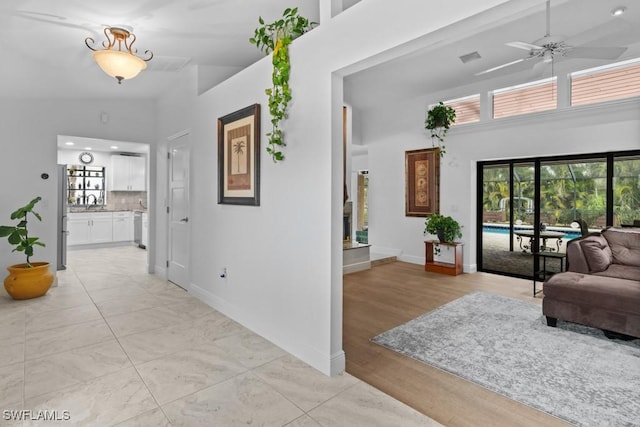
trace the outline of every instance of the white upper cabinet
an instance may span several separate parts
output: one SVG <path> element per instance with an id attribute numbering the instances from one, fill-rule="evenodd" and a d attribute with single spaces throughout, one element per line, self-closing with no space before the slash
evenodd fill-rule
<path id="1" fill-rule="evenodd" d="M 146 191 L 146 161 L 145 157 L 141 157 L 117 155 L 112 155 L 111 160 L 110 187 L 110 191 Z"/>

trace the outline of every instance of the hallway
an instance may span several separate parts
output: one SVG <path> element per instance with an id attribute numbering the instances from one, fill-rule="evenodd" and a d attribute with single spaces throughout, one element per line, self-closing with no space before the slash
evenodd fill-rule
<path id="1" fill-rule="evenodd" d="M 267 426 L 392 426 L 433 426 L 437 423 L 348 374 L 329 378 L 168 282 L 145 273 L 146 252 L 132 246 L 72 251 L 68 252 L 68 270 L 58 272 L 59 285 L 43 297 L 24 301 L 12 301 L 2 289 L 0 296 L 0 336 L 4 344 L 0 347 L 0 408 L 3 412 L 2 425 L 76 425 L 89 426 L 126 425 L 161 426 L 165 425 L 206 426 L 262 425 Z M 62 421 L 42 421 L 42 416 L 52 416 Z M 24 423 L 16 420 L 20 415 L 30 420 Z"/>

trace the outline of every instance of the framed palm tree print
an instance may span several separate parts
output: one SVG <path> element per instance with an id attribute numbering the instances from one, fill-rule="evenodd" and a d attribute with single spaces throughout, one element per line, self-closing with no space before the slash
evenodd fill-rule
<path id="1" fill-rule="evenodd" d="M 260 150 L 260 104 L 254 104 L 218 119 L 218 204 L 248 205 L 259 206 L 260 202 Z"/>

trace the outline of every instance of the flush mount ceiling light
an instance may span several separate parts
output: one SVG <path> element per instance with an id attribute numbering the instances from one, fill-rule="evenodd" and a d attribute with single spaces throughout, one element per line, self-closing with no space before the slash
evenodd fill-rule
<path id="1" fill-rule="evenodd" d="M 95 41 L 90 36 L 85 39 L 86 46 L 93 51 L 93 58 L 104 72 L 108 75 L 117 79 L 119 84 L 125 79 L 129 79 L 134 77 L 148 65 L 145 63 L 153 58 L 153 53 L 147 50 L 143 53 L 149 57 L 145 59 L 137 56 L 137 49 L 131 49 L 137 37 L 129 30 L 119 27 L 105 27 L 104 33 L 107 40 L 102 42 L 103 49 L 94 49 Z"/>

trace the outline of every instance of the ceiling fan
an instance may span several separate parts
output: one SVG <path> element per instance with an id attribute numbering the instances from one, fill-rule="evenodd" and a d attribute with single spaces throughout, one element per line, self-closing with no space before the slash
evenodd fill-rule
<path id="1" fill-rule="evenodd" d="M 551 35 L 551 15 L 550 0 L 546 1 L 546 32 L 544 37 L 531 43 L 521 41 L 517 41 L 506 43 L 506 45 L 512 47 L 528 51 L 528 56 L 481 71 L 475 74 L 477 76 L 489 73 L 521 63 L 530 61 L 533 65 L 533 70 L 535 74 L 541 73 L 549 64 L 553 66 L 554 61 L 564 58 L 584 58 L 613 60 L 618 58 L 628 49 L 624 47 L 574 46 L 566 42 L 564 37 Z"/>

